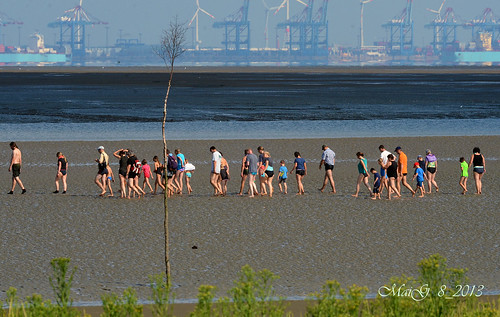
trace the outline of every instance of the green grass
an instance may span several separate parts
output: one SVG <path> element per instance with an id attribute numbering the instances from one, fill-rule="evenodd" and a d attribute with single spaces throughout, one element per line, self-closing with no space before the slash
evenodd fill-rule
<path id="1" fill-rule="evenodd" d="M 375 300 L 367 300 L 368 288 L 353 285 L 345 289 L 336 281 L 327 281 L 320 291 L 309 296 L 306 316 L 328 317 L 333 316 L 415 316 L 500 317 L 499 300 L 492 302 L 480 300 L 483 289 L 479 286 L 468 286 L 467 269 L 448 267 L 446 258 L 436 254 L 418 262 L 419 276 L 415 278 L 405 275 L 391 278 L 389 283 L 374 291 L 380 293 Z M 198 290 L 198 301 L 191 317 L 243 316 L 247 317 L 266 316 L 294 316 L 287 308 L 283 298 L 277 295 L 273 283 L 280 277 L 267 270 L 255 271 L 248 265 L 243 267 L 234 285 L 226 295 L 216 300 L 216 286 L 201 285 Z M 84 316 L 74 308 L 70 292 L 76 268 L 70 268 L 70 258 L 58 258 L 51 261 L 52 273 L 49 279 L 56 301 L 44 300 L 41 295 L 35 294 L 22 300 L 18 297 L 15 287 L 8 290 L 5 303 L 0 301 L 0 317 L 57 316 L 63 317 Z M 138 304 L 136 293 L 132 288 L 127 288 L 121 296 L 111 293 L 102 296 L 103 317 L 125 316 L 136 317 L 143 316 L 143 305 Z M 151 311 L 153 316 L 158 317 L 172 316 L 172 306 L 175 296 L 164 275 L 150 276 L 151 286 Z"/>

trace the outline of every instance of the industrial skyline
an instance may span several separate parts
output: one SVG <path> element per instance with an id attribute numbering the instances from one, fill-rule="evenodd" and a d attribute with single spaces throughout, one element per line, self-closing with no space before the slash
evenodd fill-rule
<path id="1" fill-rule="evenodd" d="M 170 0 L 164 1 L 154 0 L 146 4 L 128 0 L 109 0 L 104 2 L 95 0 L 83 0 L 83 8 L 93 16 L 109 24 L 87 27 L 87 45 L 91 47 L 113 45 L 117 38 L 135 38 L 146 44 L 158 44 L 162 29 L 166 28 L 170 20 L 177 16 L 182 21 L 190 22 L 197 9 L 197 0 L 186 0 L 180 1 Z M 7 45 L 29 44 L 31 34 L 38 32 L 44 35 L 46 44 L 50 46 L 54 44 L 58 35 L 56 30 L 49 28 L 48 24 L 54 22 L 66 12 L 79 4 L 79 0 L 48 0 L 44 1 L 26 0 L 6 0 L 0 6 L 0 10 L 17 21 L 23 21 L 22 25 L 8 25 L 0 27 L 1 42 Z M 329 23 L 329 45 L 357 47 L 360 42 L 360 0 L 330 0 L 327 16 Z M 276 40 L 278 24 L 285 22 L 287 9 L 269 13 L 269 8 L 277 8 L 285 1 L 279 0 L 250 0 L 248 19 L 251 23 L 251 48 L 266 48 L 266 34 L 265 30 L 266 20 L 268 24 L 267 37 L 267 47 L 276 47 Z M 199 38 L 198 43 L 200 48 L 223 47 L 223 31 L 213 27 L 214 22 L 221 21 L 237 11 L 243 4 L 243 0 L 199 0 L 200 7 L 212 14 L 215 20 L 206 15 L 199 15 Z M 382 25 L 400 15 L 408 0 L 374 0 L 364 5 L 364 45 L 370 45 L 377 41 L 387 41 L 389 36 Z M 438 10 L 443 0 L 415 0 L 413 4 L 413 13 L 415 46 L 429 46 L 433 39 L 432 30 L 424 27 L 435 18 L 435 14 L 426 9 Z M 480 15 L 487 8 L 491 8 L 496 15 L 500 15 L 500 1 L 496 0 L 447 0 L 443 8 L 452 7 L 456 15 L 464 23 Z M 304 5 L 294 0 L 290 0 L 290 17 L 295 16 L 303 10 Z M 459 41 L 471 41 L 471 34 L 466 30 L 460 30 Z M 187 34 L 187 46 L 196 42 L 194 29 Z M 316 0 L 317 5 L 322 1 Z"/>

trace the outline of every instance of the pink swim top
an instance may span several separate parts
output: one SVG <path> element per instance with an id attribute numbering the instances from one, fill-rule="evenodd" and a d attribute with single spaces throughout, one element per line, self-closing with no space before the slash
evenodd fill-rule
<path id="1" fill-rule="evenodd" d="M 144 174 L 145 179 L 146 178 L 150 178 L 151 174 L 151 170 L 149 165 L 147 164 L 146 164 L 142 166 L 142 170 Z"/>

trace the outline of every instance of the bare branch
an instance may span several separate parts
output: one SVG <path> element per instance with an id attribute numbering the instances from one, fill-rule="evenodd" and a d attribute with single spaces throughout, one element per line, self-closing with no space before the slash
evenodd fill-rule
<path id="1" fill-rule="evenodd" d="M 184 48 L 185 34 L 187 30 L 185 23 L 179 23 L 177 16 L 174 21 L 170 23 L 169 29 L 163 31 L 163 33 L 160 44 L 157 48 L 154 48 L 155 53 L 164 61 L 166 66 L 170 68 L 170 76 L 164 102 L 162 125 L 163 153 L 163 160 L 166 174 L 168 165 L 167 146 L 167 141 L 165 129 L 167 114 L 167 105 L 170 91 L 172 84 L 174 69 L 174 65 L 175 59 L 181 55 L 185 50 Z M 169 216 L 167 199 L 169 195 L 168 181 L 164 193 L 164 223 L 165 245 L 165 259 L 166 279 L 167 285 L 171 284 L 170 276 L 169 235 Z"/>
<path id="2" fill-rule="evenodd" d="M 173 66 L 176 58 L 182 55 L 185 51 L 184 45 L 185 43 L 185 37 L 187 30 L 186 23 L 179 23 L 177 15 L 175 20 L 170 22 L 169 28 L 167 30 L 163 30 L 163 32 L 159 46 L 153 49 L 156 54 L 164 61 L 167 66 Z"/>

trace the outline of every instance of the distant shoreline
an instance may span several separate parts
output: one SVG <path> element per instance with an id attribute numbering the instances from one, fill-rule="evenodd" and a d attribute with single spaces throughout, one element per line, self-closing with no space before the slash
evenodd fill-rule
<path id="1" fill-rule="evenodd" d="M 500 74 L 500 67 L 462 66 L 359 66 L 245 66 L 191 66 L 187 67 L 181 66 L 175 66 L 175 73 L 287 73 L 307 73 L 312 74 L 316 73 L 325 74 Z M 162 66 L 137 66 L 131 67 L 109 66 L 49 66 L 45 67 L 29 66 L 0 66 L 0 73 L 108 73 L 129 74 L 152 73 L 163 73 L 167 72 L 167 68 Z"/>

